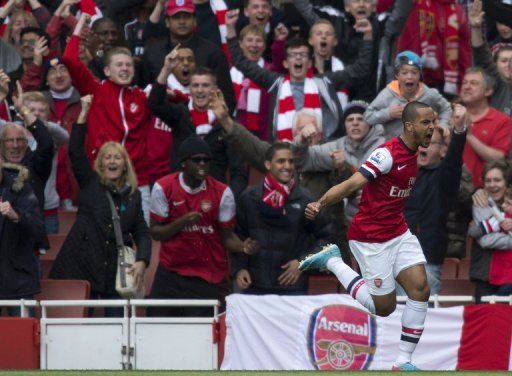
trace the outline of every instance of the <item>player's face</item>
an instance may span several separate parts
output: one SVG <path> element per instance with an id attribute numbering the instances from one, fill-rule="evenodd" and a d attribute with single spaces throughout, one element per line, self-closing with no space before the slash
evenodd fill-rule
<path id="1" fill-rule="evenodd" d="M 429 147 L 435 128 L 436 118 L 434 111 L 430 108 L 418 108 L 417 111 L 417 115 L 415 120 L 413 123 L 413 130 L 415 143 L 418 147 L 421 146 L 425 148 Z"/>
<path id="2" fill-rule="evenodd" d="M 334 47 L 337 45 L 337 41 L 334 29 L 332 25 L 326 24 L 318 24 L 312 28 L 309 39 L 309 44 L 313 47 L 315 55 L 319 56 L 325 59 L 330 58 L 332 55 Z"/>
<path id="3" fill-rule="evenodd" d="M 479 102 L 486 97 L 492 95 L 492 90 L 486 90 L 485 80 L 481 73 L 477 72 L 472 73 L 468 73 L 464 76 L 461 88 L 460 96 L 464 104 L 469 105 Z"/>
<path id="4" fill-rule="evenodd" d="M 263 54 L 266 47 L 266 41 L 259 35 L 252 33 L 247 33 L 243 39 L 240 43 L 240 47 L 243 53 L 246 58 L 252 61 L 258 61 Z"/>
<path id="5" fill-rule="evenodd" d="M 407 97 L 411 97 L 415 96 L 419 88 L 420 78 L 421 76 L 420 71 L 417 67 L 410 65 L 405 64 L 401 66 L 396 74 L 396 79 L 398 80 L 400 91 L 402 95 Z"/>
<path id="6" fill-rule="evenodd" d="M 265 161 L 265 165 L 267 169 L 274 179 L 276 179 L 279 183 L 284 184 L 288 183 L 292 179 L 295 169 L 294 165 L 293 156 L 291 150 L 286 149 L 282 149 L 276 151 L 271 161 Z"/>
<path id="7" fill-rule="evenodd" d="M 194 107 L 199 110 L 207 110 L 210 99 L 210 95 L 216 87 L 214 83 L 214 79 L 209 75 L 193 75 L 189 87 L 190 93 L 192 98 Z"/>
<path id="8" fill-rule="evenodd" d="M 289 71 L 291 79 L 294 81 L 304 81 L 307 75 L 307 71 L 311 66 L 311 57 L 309 53 L 309 48 L 305 46 L 301 46 L 299 47 L 289 48 L 287 51 L 287 56 L 283 63 L 284 67 Z"/>
<path id="9" fill-rule="evenodd" d="M 272 8 L 269 0 L 250 0 L 247 7 L 244 10 L 244 14 L 249 20 L 249 24 L 266 25 L 269 21 L 272 14 Z"/>
<path id="10" fill-rule="evenodd" d="M 211 159 L 207 154 L 200 153 L 192 156 L 183 162 L 184 174 L 189 178 L 197 182 L 201 182 L 208 176 L 209 172 L 209 167 Z"/>
<path id="11" fill-rule="evenodd" d="M 489 170 L 486 174 L 484 178 L 484 188 L 492 199 L 497 202 L 502 201 L 503 197 L 506 190 L 506 182 L 502 170 L 497 168 Z"/>
<path id="12" fill-rule="evenodd" d="M 347 136 L 352 140 L 356 142 L 361 142 L 368 133 L 370 128 L 368 123 L 364 119 L 363 114 L 357 113 L 353 113 L 348 116 L 345 120 L 345 125 Z"/>
<path id="13" fill-rule="evenodd" d="M 179 63 L 175 68 L 173 72 L 177 79 L 182 85 L 187 86 L 191 83 L 191 77 L 196 67 L 195 55 L 191 49 L 187 48 L 182 48 L 178 50 L 178 54 L 177 58 Z"/>
<path id="14" fill-rule="evenodd" d="M 510 214 L 512 214 L 512 198 L 505 198 L 502 204 L 502 207 L 505 213 Z"/>
<path id="15" fill-rule="evenodd" d="M 500 73 L 501 77 L 508 82 L 512 82 L 512 50 L 507 50 L 500 52 L 496 61 L 496 65 L 499 73 Z"/>
<path id="16" fill-rule="evenodd" d="M 116 54 L 111 57 L 110 62 L 104 69 L 105 75 L 113 82 L 121 86 L 129 86 L 133 80 L 134 74 L 134 67 L 133 58 L 128 55 L 119 53 L 121 54 Z"/>
<path id="17" fill-rule="evenodd" d="M 355 19 L 365 19 L 369 17 L 373 13 L 375 9 L 375 5 L 376 1 L 374 0 L 350 0 L 345 7 L 346 12 L 351 14 Z"/>
<path id="18" fill-rule="evenodd" d="M 446 147 L 444 143 L 442 138 L 441 131 L 437 130 L 433 133 L 430 144 L 428 147 L 419 146 L 418 151 L 419 151 L 418 158 L 418 167 L 429 167 L 434 166 L 440 162 L 444 154 Z"/>

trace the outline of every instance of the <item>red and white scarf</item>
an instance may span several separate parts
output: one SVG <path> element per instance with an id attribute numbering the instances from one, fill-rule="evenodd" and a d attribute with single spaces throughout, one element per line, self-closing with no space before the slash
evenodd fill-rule
<path id="1" fill-rule="evenodd" d="M 435 8 L 432 0 L 426 0 L 417 2 L 419 9 L 419 18 L 425 20 L 425 22 L 420 22 L 420 38 L 422 51 L 422 55 L 429 59 L 435 58 L 439 61 L 438 56 L 442 61 L 442 69 L 444 73 L 444 92 L 450 94 L 454 95 L 458 93 L 459 62 L 459 30 L 461 20 L 458 19 L 456 4 L 452 3 L 439 3 L 437 8 Z M 444 45 L 444 51 L 437 51 L 437 45 Z M 433 25 L 430 24 L 429 20 L 434 20 Z M 439 35 L 436 31 L 436 28 L 441 31 Z M 440 69 L 434 64 L 433 69 Z M 430 68 L 426 62 L 425 68 Z M 439 10 L 443 15 L 439 16 Z M 441 41 L 437 40 L 442 37 Z M 439 56 L 441 54 L 445 56 Z"/>
<path id="2" fill-rule="evenodd" d="M 343 87 L 337 90 L 337 96 L 341 106 L 344 110 L 348 102 L 348 96 L 349 92 L 348 88 Z M 332 55 L 331 62 L 331 68 L 332 72 L 343 71 L 344 69 L 344 65 L 342 61 L 336 57 Z"/>
<path id="3" fill-rule="evenodd" d="M 286 74 L 282 82 L 278 96 L 278 111 L 276 128 L 277 130 L 277 140 L 293 142 L 293 138 L 292 125 L 296 110 L 295 104 L 293 98 L 290 79 L 290 75 Z M 313 71 L 310 69 L 307 74 L 304 84 L 304 99 L 303 108 L 308 108 L 313 110 L 321 116 L 321 106 L 319 90 L 313 78 Z"/>
<path id="4" fill-rule="evenodd" d="M 231 64 L 231 57 L 227 43 L 227 29 L 225 23 L 225 16 L 228 8 L 224 0 L 210 0 L 210 5 L 218 24 L 221 41 L 221 46 L 228 60 L 228 63 Z"/>
<path id="5" fill-rule="evenodd" d="M 6 99 L 5 101 L 0 102 L 0 119 L 8 122 L 12 121 L 11 115 L 9 109 L 9 105 Z"/>
<path id="6" fill-rule="evenodd" d="M 264 179 L 264 186 L 263 195 L 262 199 L 265 204 L 274 209 L 283 208 L 282 215 L 286 214 L 284 206 L 287 199 L 291 192 L 294 188 L 297 181 L 293 178 L 286 184 L 282 184 L 275 180 L 270 173 L 267 172 Z"/>
<path id="7" fill-rule="evenodd" d="M 210 109 L 206 111 L 200 111 L 194 108 L 192 99 L 189 100 L 188 107 L 189 111 L 192 122 L 196 129 L 196 134 L 200 136 L 206 135 L 212 130 L 214 122 L 217 121 L 214 112 Z"/>
<path id="8" fill-rule="evenodd" d="M 245 124 L 246 128 L 252 131 L 258 131 L 260 128 L 260 107 L 262 92 L 262 88 L 249 79 L 244 77 L 243 73 L 233 66 L 230 71 L 230 74 L 235 94 L 235 98 L 237 99 L 237 110 L 246 111 L 247 115 L 247 124 Z M 264 62 L 263 58 L 260 58 L 257 63 L 262 69 L 264 66 Z"/>
<path id="9" fill-rule="evenodd" d="M 188 102 L 190 99 L 190 95 L 189 88 L 181 84 L 177 79 L 174 74 L 169 74 L 167 81 L 167 88 L 174 93 L 174 97 L 172 98 L 172 102 L 177 103 Z"/>

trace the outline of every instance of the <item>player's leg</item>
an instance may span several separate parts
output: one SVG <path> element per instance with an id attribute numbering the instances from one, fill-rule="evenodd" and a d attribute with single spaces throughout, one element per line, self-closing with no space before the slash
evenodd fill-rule
<path id="1" fill-rule="evenodd" d="M 418 241 L 416 237 L 407 231 L 402 237 L 395 265 L 395 270 L 396 278 L 403 287 L 408 296 L 402 317 L 402 331 L 399 346 L 399 353 L 393 369 L 408 370 L 418 370 L 411 362 L 412 355 L 422 335 L 426 316 L 430 292 L 428 284 L 424 265 L 426 261 Z"/>
<path id="2" fill-rule="evenodd" d="M 333 244 L 325 246 L 320 252 L 308 256 L 301 261 L 299 265 L 299 270 L 303 271 L 312 270 L 317 270 L 322 271 L 329 270 L 336 276 L 349 294 L 371 312 L 375 314 L 375 308 L 372 297 L 369 292 L 364 279 L 348 265 L 343 260 L 339 248 Z"/>

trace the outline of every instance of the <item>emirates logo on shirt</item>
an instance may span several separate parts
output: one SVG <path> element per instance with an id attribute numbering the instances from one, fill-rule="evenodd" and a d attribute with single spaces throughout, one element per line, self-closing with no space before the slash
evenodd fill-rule
<path id="1" fill-rule="evenodd" d="M 137 110 L 138 109 L 138 105 L 135 103 L 131 103 L 130 106 L 130 112 L 135 113 Z"/>
<path id="2" fill-rule="evenodd" d="M 212 206 L 212 202 L 209 200 L 202 200 L 200 204 L 201 210 L 205 213 L 209 212 L 211 210 Z"/>

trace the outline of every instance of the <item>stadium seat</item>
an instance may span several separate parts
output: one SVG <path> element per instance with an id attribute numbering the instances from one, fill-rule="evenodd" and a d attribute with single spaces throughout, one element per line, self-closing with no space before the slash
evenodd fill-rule
<path id="1" fill-rule="evenodd" d="M 67 235 L 65 234 L 49 234 L 48 237 L 50 245 L 50 249 L 45 252 L 47 253 L 39 257 L 41 269 L 41 278 L 46 279 L 48 278 L 54 261 L 55 261 L 65 239 Z"/>
<path id="2" fill-rule="evenodd" d="M 65 211 L 59 210 L 58 214 L 59 220 L 59 233 L 66 234 L 68 234 L 70 230 L 76 219 L 77 212 L 75 211 Z"/>
<path id="3" fill-rule="evenodd" d="M 475 286 L 473 282 L 468 280 L 456 279 L 445 279 L 447 280 L 442 280 L 441 295 L 468 295 L 473 296 L 475 291 Z"/>
<path id="4" fill-rule="evenodd" d="M 86 300 L 90 298 L 90 282 L 83 280 L 61 280 L 43 279 L 40 281 L 41 285 L 41 292 L 35 296 L 35 300 Z M 57 317 L 61 318 L 68 317 L 87 317 L 87 308 L 83 307 L 53 307 L 47 309 L 47 317 Z M 39 308 L 36 312 L 36 316 L 40 316 Z"/>
<path id="5" fill-rule="evenodd" d="M 309 295 L 332 294 L 336 294 L 340 292 L 340 286 L 338 280 L 335 276 L 331 275 L 309 275 L 309 284 L 308 293 Z"/>
<path id="6" fill-rule="evenodd" d="M 470 259 L 468 258 L 463 258 L 465 259 L 461 259 L 459 265 L 457 278 L 463 280 L 469 280 L 470 278 Z"/>
<path id="7" fill-rule="evenodd" d="M 442 268 L 441 279 L 456 279 L 458 271 L 459 259 L 455 258 L 446 258 L 443 263 Z"/>

